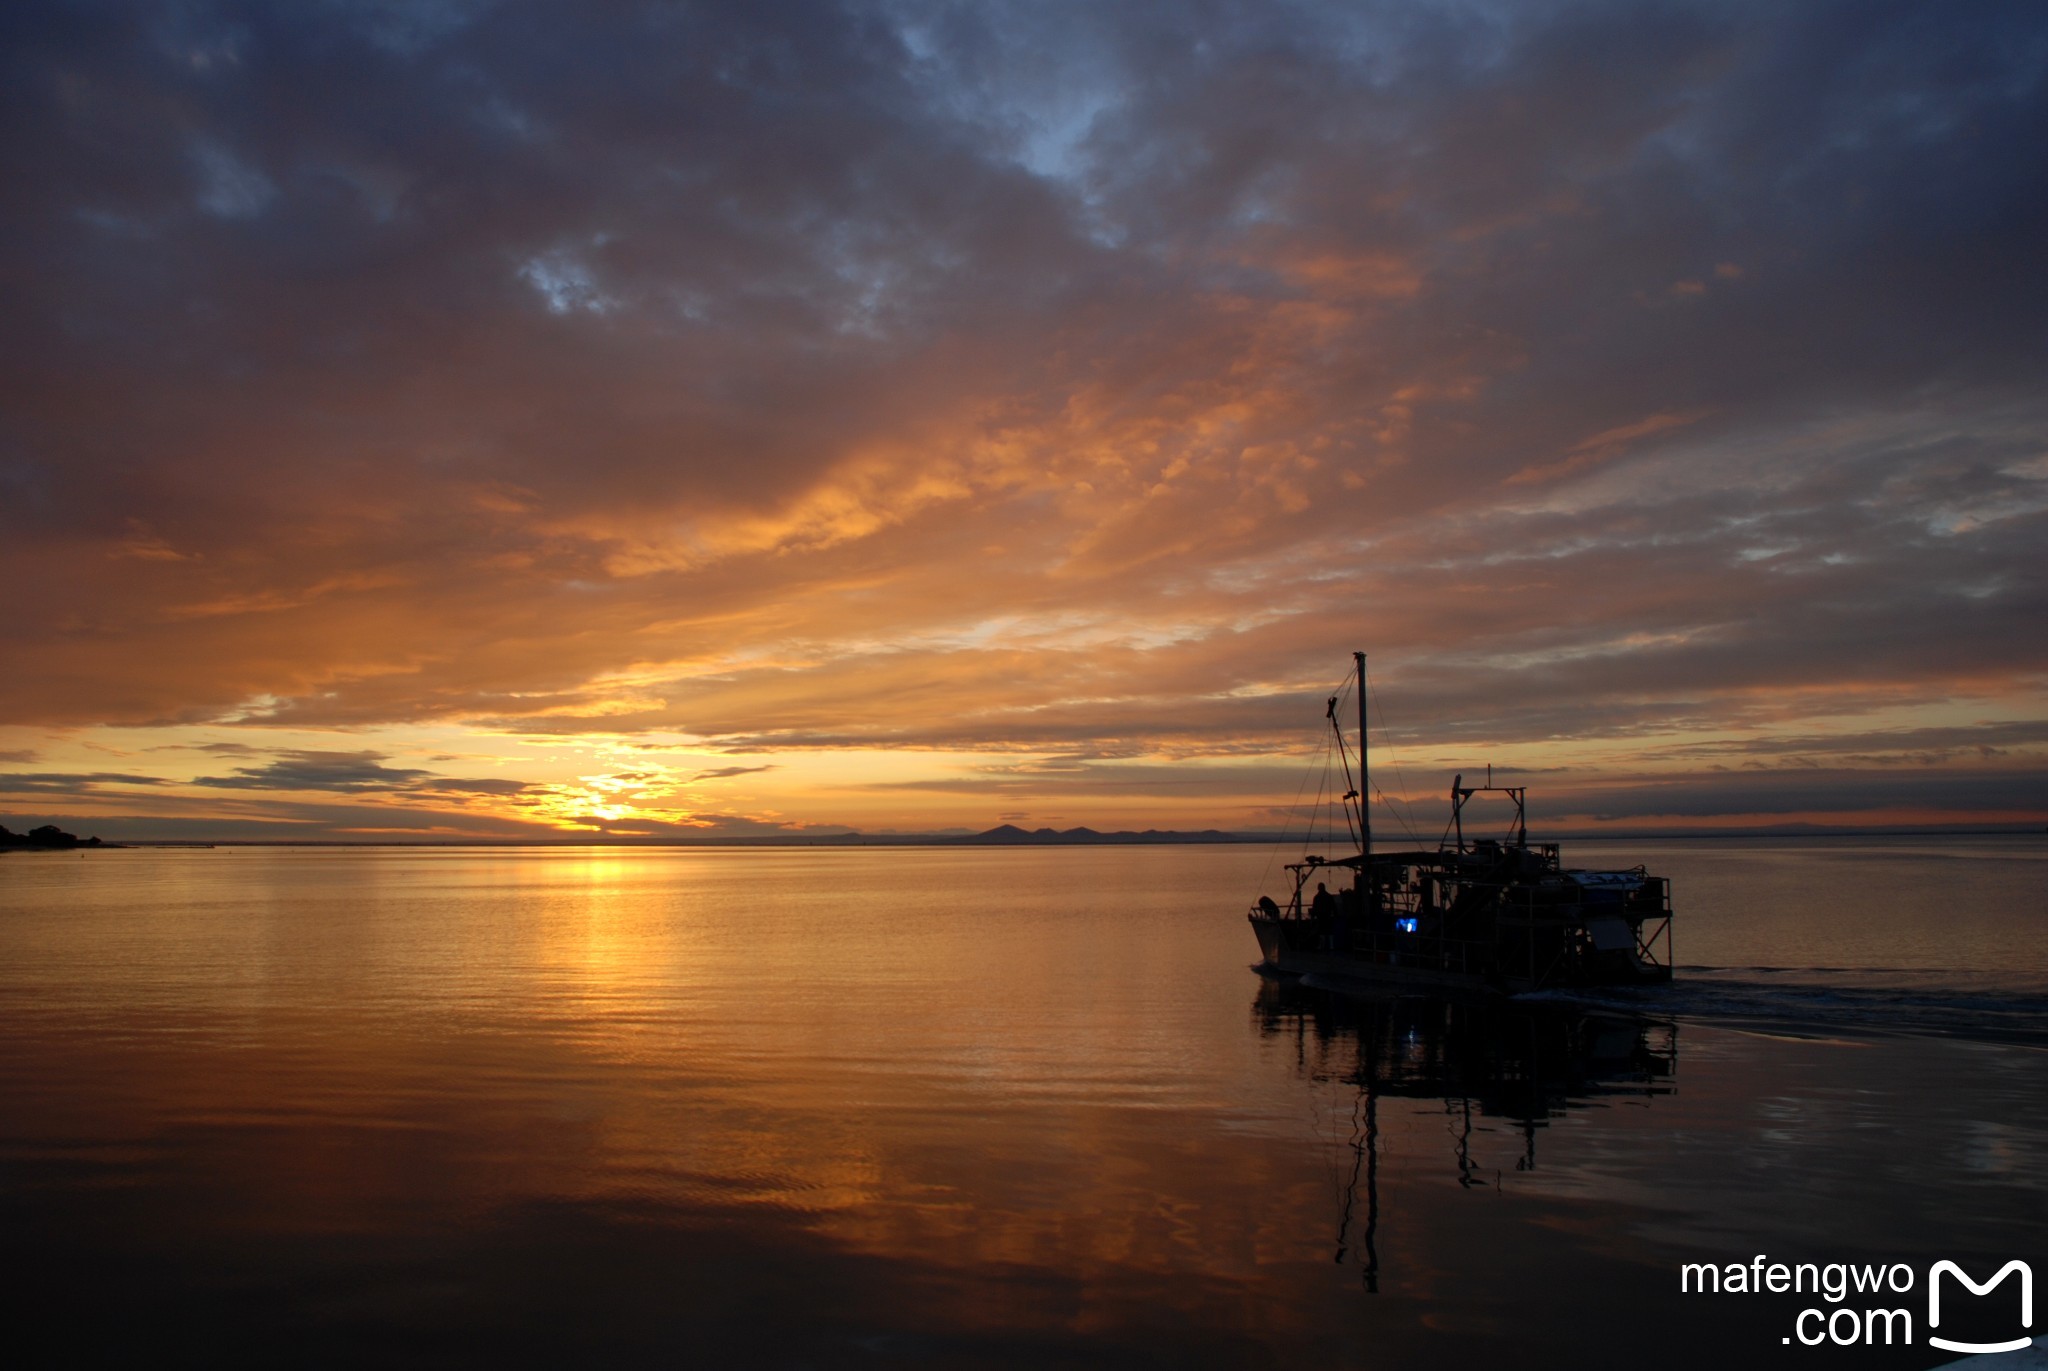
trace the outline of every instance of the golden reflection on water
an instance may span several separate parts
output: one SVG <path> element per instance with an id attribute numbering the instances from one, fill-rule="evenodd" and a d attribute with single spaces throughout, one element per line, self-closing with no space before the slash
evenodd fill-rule
<path id="1" fill-rule="evenodd" d="M 369 1347 L 395 1326 L 527 1328 L 528 1311 L 604 1308 L 657 1343 L 664 1317 L 746 1338 L 756 1301 L 803 1271 L 797 1322 L 835 1334 L 969 1339 L 973 1348 L 1096 1356 L 1146 1338 L 1202 1363 L 1353 1356 L 1366 1339 L 1397 1363 L 1450 1321 L 1467 1340 L 1571 1338 L 1597 1305 L 1589 1272 L 1621 1291 L 1661 1290 L 1670 1251 L 1650 1231 L 1719 1242 L 1712 1213 L 1782 1224 L 1787 1198 L 1743 1171 L 1742 1148 L 1765 1147 L 1830 1173 L 1869 1151 L 1868 1125 L 1941 1149 L 1971 1119 L 1917 1113 L 1819 1045 L 1769 1059 L 1711 1030 L 1681 1092 L 1647 1101 L 1591 1100 L 1583 1080 L 1521 1116 L 1468 1090 L 1386 1091 L 1375 1107 L 1380 1296 L 1364 1296 L 1355 1239 L 1331 1261 L 1357 1199 L 1361 1026 L 1269 1003 L 1238 910 L 1268 863 L 1260 848 L 1093 850 L 332 851 L 106 852 L 84 863 L 10 863 L 0 917 L 4 1190 L 25 1232 L 90 1262 L 138 1263 L 202 1308 L 271 1259 L 294 1271 L 274 1317 L 303 1322 L 353 1280 L 382 1292 L 348 1328 Z M 1412 1072 L 1441 1042 L 1425 1020 L 1386 1038 L 1388 1070 Z M 2035 1116 L 1999 1118 L 2004 1153 L 2045 1155 Z M 1801 1137 L 1773 1142 L 1765 1099 L 1806 1099 Z M 1835 1199 L 1874 1212 L 1852 1166 Z M 1674 1311 L 1647 1299 L 1629 1319 L 1668 1320 Z M 1920 1048 L 1887 1064 L 1929 1072 Z"/>

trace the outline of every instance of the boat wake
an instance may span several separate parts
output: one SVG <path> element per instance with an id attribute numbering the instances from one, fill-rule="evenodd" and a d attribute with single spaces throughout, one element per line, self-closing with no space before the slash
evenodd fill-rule
<path id="1" fill-rule="evenodd" d="M 2006 985 L 1988 977 L 1976 982 L 1951 972 L 1886 971 L 1865 968 L 1681 967 L 1676 981 L 1660 986 L 1545 990 L 1515 997 L 1518 1002 L 1548 1002 L 1623 1013 L 1733 1024 L 1769 1025 L 1799 1031 L 1934 1035 L 2048 1048 L 2048 993 Z"/>

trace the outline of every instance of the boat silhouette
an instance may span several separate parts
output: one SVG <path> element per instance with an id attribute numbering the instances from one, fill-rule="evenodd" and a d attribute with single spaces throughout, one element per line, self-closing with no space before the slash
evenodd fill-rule
<path id="1" fill-rule="evenodd" d="M 1672 959 L 1670 882 L 1640 866 L 1619 871 L 1565 868 L 1558 843 L 1529 843 L 1525 787 L 1485 784 L 1467 786 L 1460 774 L 1450 788 L 1450 820 L 1436 849 L 1375 850 L 1371 824 L 1366 655 L 1355 652 L 1358 774 L 1353 784 L 1350 751 L 1335 694 L 1325 709 L 1344 790 L 1325 784 L 1356 852 L 1336 857 L 1313 852 L 1286 866 L 1293 884 L 1284 902 L 1263 894 L 1248 913 L 1268 974 L 1317 977 L 1326 984 L 1390 985 L 1441 992 L 1520 992 L 1560 987 L 1654 984 L 1670 980 Z M 1512 827 L 1504 838 L 1468 838 L 1466 806 L 1480 795 L 1503 795 L 1513 807 Z"/>

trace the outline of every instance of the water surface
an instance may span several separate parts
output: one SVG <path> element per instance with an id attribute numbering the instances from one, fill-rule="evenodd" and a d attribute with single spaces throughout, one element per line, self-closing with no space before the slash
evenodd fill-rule
<path id="1" fill-rule="evenodd" d="M 1823 1356 L 1779 1343 L 1799 1303 L 1677 1295 L 1680 1261 L 2035 1258 L 2048 1215 L 2048 1055 L 2027 1045 L 2044 1005 L 2044 850 L 2025 840 L 1569 847 L 1568 860 L 1666 870 L 1677 880 L 1682 983 L 1668 996 L 1457 1011 L 1423 1002 L 1363 1006 L 1264 982 L 1241 911 L 1274 863 L 1262 848 L 615 850 L 238 849 L 10 855 L 0 862 L 0 1229 L 14 1326 L 60 1331 L 75 1362 L 626 1365 L 713 1355 L 745 1365 L 1417 1365 L 1484 1355 L 1626 1367 L 1649 1345 L 1676 1366 Z M 1942 1361 L 1925 1344 L 1892 1351 L 1891 1365 Z"/>

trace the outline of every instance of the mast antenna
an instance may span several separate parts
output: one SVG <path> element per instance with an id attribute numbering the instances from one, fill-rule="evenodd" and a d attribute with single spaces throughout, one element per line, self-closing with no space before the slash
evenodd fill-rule
<path id="1" fill-rule="evenodd" d="M 1369 857 L 1372 851 L 1372 841 L 1369 810 L 1371 790 L 1369 778 L 1369 756 L 1366 655 L 1363 651 L 1356 651 L 1354 655 L 1356 665 L 1360 736 L 1359 812 L 1362 839 L 1362 855 Z"/>

